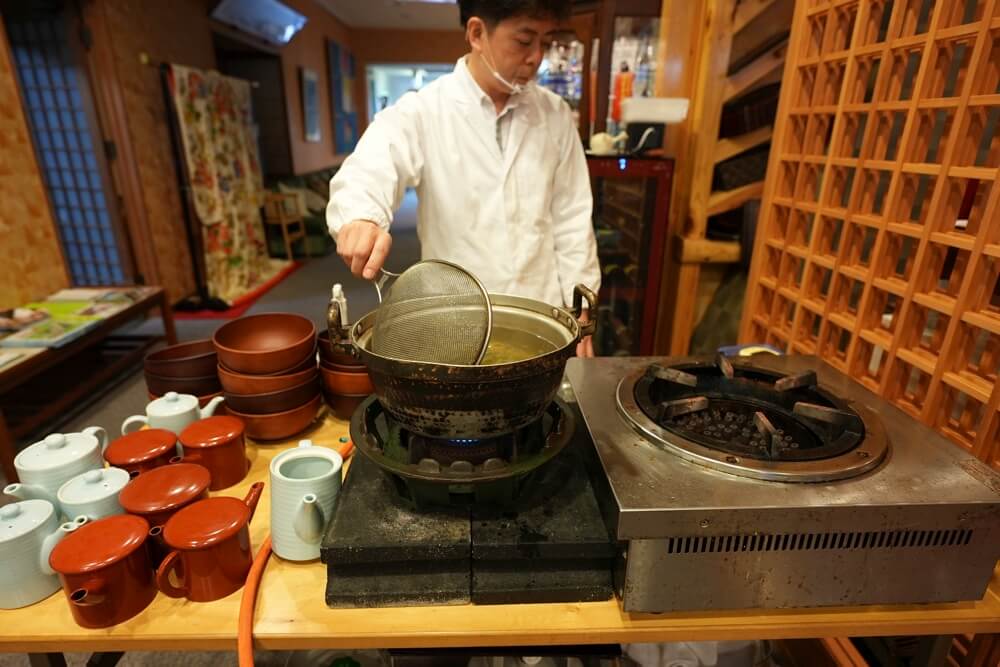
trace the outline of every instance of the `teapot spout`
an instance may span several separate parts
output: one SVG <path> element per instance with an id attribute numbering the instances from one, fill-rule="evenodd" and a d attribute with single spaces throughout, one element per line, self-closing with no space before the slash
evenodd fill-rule
<path id="1" fill-rule="evenodd" d="M 264 487 L 264 482 L 255 482 L 251 487 L 244 499 L 245 504 L 247 505 L 250 511 L 250 520 L 252 520 L 254 514 Z"/>
<path id="2" fill-rule="evenodd" d="M 200 417 L 205 418 L 212 416 L 219 404 L 225 400 L 223 396 L 215 396 L 206 406 L 200 410 Z"/>
<path id="3" fill-rule="evenodd" d="M 52 504 L 58 510 L 59 505 L 56 499 L 52 493 L 40 486 L 31 484 L 19 483 L 8 484 L 3 490 L 3 493 L 21 500 L 26 500 L 35 499 L 44 500 Z"/>
<path id="4" fill-rule="evenodd" d="M 299 504 L 293 520 L 293 527 L 296 534 L 301 540 L 310 544 L 316 544 L 321 540 L 324 523 L 324 519 L 322 509 L 317 502 L 316 494 L 305 494 Z"/>
<path id="5" fill-rule="evenodd" d="M 41 570 L 45 573 L 50 575 L 55 573 L 50 564 L 50 556 L 52 551 L 55 547 L 63 538 L 89 521 L 86 516 L 79 516 L 73 520 L 62 524 L 58 529 L 44 539 L 39 557 L 39 565 Z"/>

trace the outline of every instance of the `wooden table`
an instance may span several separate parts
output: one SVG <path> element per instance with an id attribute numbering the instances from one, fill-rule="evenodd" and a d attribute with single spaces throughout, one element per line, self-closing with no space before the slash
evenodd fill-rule
<path id="1" fill-rule="evenodd" d="M 17 440 L 64 413 L 69 408 L 142 357 L 158 337 L 111 336 L 119 327 L 154 308 L 159 309 L 168 345 L 177 342 L 172 313 L 166 292 L 162 288 L 143 286 L 148 292 L 141 299 L 103 320 L 85 334 L 61 347 L 33 350 L 28 358 L 0 371 L 0 466 L 8 482 L 17 482 L 17 474 L 13 464 Z M 9 395 L 30 381 L 49 371 L 54 375 L 58 367 L 58 386 L 47 390 L 41 404 L 23 409 L 24 419 L 5 418 L 4 412 L 13 412 Z M 84 353 L 103 344 L 110 349 L 111 359 L 91 369 L 63 372 L 67 365 Z M 25 397 L 18 395 L 19 401 Z"/>
<path id="2" fill-rule="evenodd" d="M 1000 568 L 983 600 L 970 603 L 839 608 L 651 614 L 624 614 L 616 599 L 591 603 L 439 606 L 380 609 L 328 609 L 324 604 L 325 566 L 319 562 L 291 563 L 272 555 L 263 578 L 255 620 L 256 647 L 270 649 L 341 648 L 396 648 L 578 644 L 688 640 L 810 638 L 842 636 L 941 635 L 1000 632 Z M 235 650 L 240 591 L 220 601 L 198 604 L 159 595 L 143 613 L 122 625 L 103 630 L 85 630 L 75 625 L 61 591 L 45 600 L 22 610 L 0 610 L 0 652 L 171 650 Z M 277 453 L 295 445 L 297 439 L 281 445 L 251 446 L 252 470 L 241 484 L 213 495 L 242 496 L 253 481 L 266 480 L 269 462 Z M 318 444 L 334 447 L 347 432 L 347 423 L 328 416 L 303 435 Z M 264 492 L 252 523 L 252 541 L 259 546 L 269 530 L 270 497 Z"/>

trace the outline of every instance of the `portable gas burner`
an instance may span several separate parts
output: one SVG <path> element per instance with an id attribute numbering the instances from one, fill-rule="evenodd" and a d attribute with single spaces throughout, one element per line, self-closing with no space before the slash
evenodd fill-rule
<path id="1" fill-rule="evenodd" d="M 570 360 L 567 371 L 603 469 L 594 478 L 600 504 L 620 546 L 614 581 L 626 611 L 648 611 L 938 602 L 982 599 L 1000 554 L 1000 475 L 920 423 L 815 358 L 758 355 L 749 360 L 709 359 L 602 358 Z"/>
<path id="2" fill-rule="evenodd" d="M 617 551 L 603 519 L 582 456 L 592 449 L 585 430 L 567 405 L 555 399 L 538 420 L 510 434 L 486 439 L 429 438 L 408 431 L 392 418 L 372 396 L 359 406 L 352 417 L 351 434 L 360 454 L 351 463 L 320 553 L 328 568 L 327 604 L 331 606 L 386 606 L 432 604 L 581 601 L 607 599 L 613 595 L 612 570 Z"/>

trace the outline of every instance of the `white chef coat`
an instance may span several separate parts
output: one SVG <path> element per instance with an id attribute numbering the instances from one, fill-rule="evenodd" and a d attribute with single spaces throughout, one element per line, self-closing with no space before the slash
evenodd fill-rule
<path id="1" fill-rule="evenodd" d="M 388 232 L 394 211 L 398 208 L 407 187 L 415 187 L 418 197 L 418 231 L 423 257 L 455 262 L 473 272 L 490 292 L 520 295 L 553 304 L 571 305 L 574 286 L 580 282 L 596 292 L 601 283 L 591 216 L 592 198 L 584 153 L 568 105 L 556 95 L 535 85 L 512 97 L 500 114 L 469 73 L 463 57 L 453 71 L 418 91 L 406 94 L 395 104 L 379 113 L 331 181 L 326 220 L 333 237 L 351 220 L 371 220 Z"/>

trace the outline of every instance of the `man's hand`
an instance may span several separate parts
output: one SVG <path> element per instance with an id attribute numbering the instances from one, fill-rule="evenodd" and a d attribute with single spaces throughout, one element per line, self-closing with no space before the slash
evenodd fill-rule
<path id="1" fill-rule="evenodd" d="M 593 347 L 592 336 L 586 336 L 579 341 L 576 351 L 576 356 L 588 358 L 596 356 L 595 355 Z M 589 310 L 583 309 L 579 318 L 579 321 L 584 323 L 589 321 Z"/>
<path id="2" fill-rule="evenodd" d="M 354 275 L 369 280 L 374 279 L 378 272 L 382 267 L 392 245 L 392 239 L 389 233 L 382 230 L 373 222 L 365 220 L 355 220 L 343 226 L 337 236 L 337 252 Z"/>

